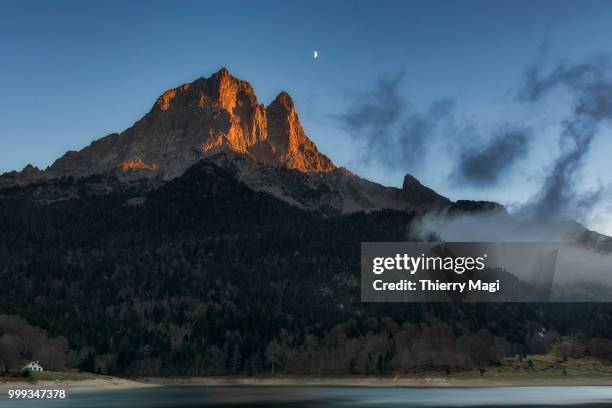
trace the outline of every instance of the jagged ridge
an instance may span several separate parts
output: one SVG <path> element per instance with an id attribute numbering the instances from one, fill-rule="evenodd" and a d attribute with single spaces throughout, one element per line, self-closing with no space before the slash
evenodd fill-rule
<path id="1" fill-rule="evenodd" d="M 387 208 L 410 211 L 425 211 L 434 206 L 449 204 L 449 200 L 424 186 L 417 181 L 400 189 L 382 186 L 354 175 L 345 169 L 338 169 L 327 156 L 321 153 L 304 132 L 293 101 L 286 92 L 281 92 L 268 107 L 260 104 L 251 85 L 230 75 L 228 69 L 224 68 L 208 78 L 201 78 L 164 92 L 145 116 L 124 132 L 111 134 L 93 142 L 82 150 L 68 152 L 43 171 L 28 165 L 22 172 L 13 172 L 0 177 L 0 186 L 22 185 L 41 180 L 70 176 L 78 178 L 96 174 L 114 174 L 123 180 L 150 178 L 165 180 L 176 178 L 197 162 L 209 158 L 224 167 L 229 168 L 236 177 L 254 190 L 267 192 L 298 207 L 315 210 L 328 209 L 344 213 L 377 210 Z"/>
<path id="2" fill-rule="evenodd" d="M 140 172 L 140 176 L 160 176 L 165 179 L 173 178 L 181 174 L 198 160 L 225 149 L 248 154 L 257 161 L 271 165 L 280 165 L 306 172 L 327 172 L 336 169 L 331 160 L 321 153 L 304 132 L 290 96 L 283 92 L 267 107 L 259 103 L 251 85 L 230 75 L 228 69 L 224 68 L 209 78 L 202 78 L 167 91 L 160 96 L 150 111 L 130 128 L 120 134 L 112 134 L 95 141 L 81 151 L 69 151 L 44 171 L 29 171 L 11 175 L 14 179 L 26 182 L 30 179 L 75 176 L 79 177 L 110 172 L 118 169 L 122 171 Z"/>

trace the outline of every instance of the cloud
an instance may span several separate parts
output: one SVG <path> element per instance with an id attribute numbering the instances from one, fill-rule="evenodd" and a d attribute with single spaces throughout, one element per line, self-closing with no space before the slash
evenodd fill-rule
<path id="1" fill-rule="evenodd" d="M 433 102 L 425 114 L 415 113 L 404 118 L 396 135 L 395 144 L 397 148 L 395 152 L 401 155 L 402 162 L 419 163 L 423 160 L 423 156 L 427 147 L 426 143 L 433 134 L 439 122 L 450 116 L 455 104 L 454 100 L 450 99 L 445 99 Z"/>
<path id="2" fill-rule="evenodd" d="M 460 155 L 455 171 L 450 178 L 461 183 L 485 187 L 497 185 L 500 180 L 513 166 L 519 159 L 523 158 L 527 155 L 528 149 L 529 139 L 527 130 L 511 130 L 502 133 L 490 140 L 483 146 L 481 145 L 470 148 L 466 148 Z"/>
<path id="3" fill-rule="evenodd" d="M 386 146 L 390 143 L 389 136 L 392 132 L 392 129 L 400 118 L 406 107 L 406 102 L 399 92 L 399 85 L 403 77 L 403 73 L 380 79 L 374 89 L 362 95 L 355 95 L 346 113 L 336 116 L 354 139 L 365 141 L 369 147 Z"/>
<path id="4" fill-rule="evenodd" d="M 583 231 L 583 227 L 573 222 L 549 222 L 545 220 L 533 221 L 510 215 L 502 210 L 488 211 L 473 213 L 442 211 L 432 211 L 416 219 L 409 227 L 409 239 L 420 240 L 425 240 L 429 237 L 433 237 L 437 240 L 449 242 L 563 242 Z"/>
<path id="5" fill-rule="evenodd" d="M 486 123 L 468 118 L 460 128 L 455 120 L 455 101 L 451 99 L 439 100 L 424 110 L 416 110 L 402 93 L 401 86 L 404 74 L 400 73 L 380 78 L 370 91 L 351 95 L 347 111 L 334 117 L 353 139 L 363 147 L 360 159 L 365 166 L 372 165 L 384 170 L 407 172 L 420 171 L 448 171 L 447 179 L 456 185 L 470 186 L 490 189 L 496 187 L 517 169 L 517 164 L 529 155 L 531 168 L 540 167 L 547 163 L 532 161 L 539 158 L 529 154 L 532 140 L 538 137 L 520 123 L 514 123 L 506 117 L 503 126 L 499 126 L 479 145 L 473 145 L 466 136 L 468 129 L 478 131 Z M 612 119 L 612 89 L 611 64 L 608 56 L 596 55 L 578 63 L 559 63 L 549 69 L 546 47 L 541 47 L 540 54 L 535 63 L 524 72 L 518 97 L 515 102 L 520 104 L 521 110 L 530 110 L 533 104 L 539 104 L 560 93 L 570 98 L 571 114 L 559 123 L 562 129 L 559 135 L 560 153 L 547 171 L 541 187 L 526 204 L 517 207 L 517 214 L 526 219 L 586 219 L 610 192 L 607 186 L 592 192 L 580 185 L 580 177 L 595 137 L 604 123 Z M 536 174 L 524 174 L 528 178 Z"/>
<path id="6" fill-rule="evenodd" d="M 558 218 L 562 217 L 581 218 L 591 210 L 601 196 L 600 192 L 581 193 L 577 183 L 577 177 L 584 166 L 586 157 L 602 122 L 612 119 L 612 79 L 609 75 L 611 62 L 607 56 L 599 55 L 590 58 L 581 63 L 571 65 L 560 63 L 546 75 L 542 64 L 535 65 L 526 71 L 523 86 L 519 96 L 521 100 L 531 102 L 539 101 L 554 90 L 561 88 L 569 90 L 573 98 L 572 116 L 563 121 L 559 142 L 562 153 L 555 161 L 540 191 L 523 210 L 533 218 Z"/>
<path id="7" fill-rule="evenodd" d="M 523 242 L 528 243 L 538 242 L 551 243 L 568 243 L 572 245 L 560 245 L 561 250 L 556 260 L 554 281 L 556 285 L 565 285 L 570 294 L 581 292 L 580 286 L 585 287 L 598 288 L 592 299 L 611 301 L 611 292 L 604 292 L 601 285 L 612 286 L 612 277 L 609 272 L 612 261 L 612 253 L 610 249 L 611 239 L 587 230 L 578 223 L 566 221 L 529 220 L 509 215 L 503 211 L 494 211 L 471 214 L 443 212 L 431 212 L 414 220 L 408 227 L 407 240 L 430 240 L 450 242 L 511 243 Z"/>
<path id="8" fill-rule="evenodd" d="M 394 171 L 413 171 L 426 166 L 427 151 L 444 139 L 444 145 L 452 144 L 457 154 L 451 161 L 456 161 L 456 173 L 452 178 L 456 182 L 481 186 L 494 186 L 515 162 L 526 155 L 528 147 L 527 130 L 506 130 L 484 146 L 472 147 L 456 136 L 463 132 L 451 124 L 456 103 L 452 98 L 441 99 L 434 102 L 424 111 L 417 111 L 401 93 L 401 83 L 405 75 L 401 73 L 380 78 L 369 92 L 352 95 L 347 111 L 335 117 L 353 140 L 364 144 L 365 148 L 360 159 L 363 163 L 377 166 Z M 442 125 L 445 133 L 441 133 Z"/>
<path id="9" fill-rule="evenodd" d="M 594 208 L 610 197 L 610 190 L 607 186 L 587 192 L 579 185 L 581 172 L 585 164 L 594 139 L 604 123 L 612 119 L 612 90 L 611 63 L 607 56 L 595 56 L 576 64 L 562 63 L 545 72 L 543 60 L 526 70 L 519 96 L 520 103 L 538 103 L 554 92 L 568 90 L 572 106 L 569 116 L 562 121 L 559 139 L 560 154 L 554 161 L 538 193 L 512 215 L 499 211 L 480 214 L 431 213 L 421 218 L 410 227 L 411 238 L 435 237 L 445 241 L 486 241 L 540 242 L 555 241 L 590 242 L 595 248 L 609 250 L 611 243 L 606 237 L 591 233 L 578 224 L 567 220 L 581 219 L 592 213 Z M 483 185 L 499 179 L 505 170 L 497 170 L 494 165 L 496 161 L 516 161 L 527 153 L 528 131 L 511 131 L 492 139 L 486 146 L 464 151 L 457 166 L 459 176 L 472 183 Z M 609 267 L 610 256 L 606 258 Z"/>
<path id="10" fill-rule="evenodd" d="M 413 169 L 422 164 L 427 145 L 427 141 L 433 134 L 439 122 L 450 115 L 455 102 L 449 98 L 434 102 L 424 113 L 415 111 L 401 94 L 401 84 L 404 74 L 400 73 L 379 79 L 373 89 L 365 93 L 354 95 L 346 112 L 335 117 L 352 139 L 366 144 L 367 149 L 360 159 L 367 163 L 375 163 L 390 169 Z"/>

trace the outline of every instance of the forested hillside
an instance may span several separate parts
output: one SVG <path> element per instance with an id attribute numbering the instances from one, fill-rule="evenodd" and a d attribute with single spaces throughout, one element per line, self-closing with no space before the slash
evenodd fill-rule
<path id="1" fill-rule="evenodd" d="M 42 340 L 26 350 L 16 341 L 14 331 L 27 332 L 14 317 L 0 320 L 0 344 L 6 345 L 0 357 L 5 368 L 18 364 L 15 353 L 24 359 L 39 357 L 50 342 L 69 357 L 61 362 L 90 371 L 120 374 L 255 374 L 265 372 L 383 374 L 396 371 L 453 370 L 496 364 L 505 353 L 545 353 L 555 347 L 568 355 L 593 354 L 603 358 L 611 357 L 612 305 L 447 304 L 365 304 L 360 302 L 359 255 L 361 241 L 406 241 L 412 214 L 390 211 L 326 217 L 300 210 L 265 193 L 256 193 L 210 162 L 202 161 L 174 180 L 158 187 L 150 181 L 134 182 L 117 189 L 113 177 L 97 176 L 76 180 L 68 178 L 0 191 L 0 313 L 19 316 L 45 332 Z"/>

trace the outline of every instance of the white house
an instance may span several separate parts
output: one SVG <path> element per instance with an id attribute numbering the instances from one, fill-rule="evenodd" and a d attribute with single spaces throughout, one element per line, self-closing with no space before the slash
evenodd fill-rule
<path id="1" fill-rule="evenodd" d="M 44 371 L 43 367 L 40 365 L 39 361 L 33 361 L 31 362 L 22 368 L 25 370 L 27 369 L 34 372 L 35 371 L 40 372 Z"/>

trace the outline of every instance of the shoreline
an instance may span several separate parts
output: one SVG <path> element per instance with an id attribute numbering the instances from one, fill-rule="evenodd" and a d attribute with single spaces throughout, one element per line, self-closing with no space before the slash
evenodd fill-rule
<path id="1" fill-rule="evenodd" d="M 466 379 L 430 376 L 418 377 L 405 376 L 387 377 L 347 376 L 287 376 L 249 377 L 227 377 L 221 376 L 199 377 L 144 377 L 135 379 L 150 384 L 155 384 L 161 386 L 191 386 L 214 387 L 236 386 L 269 387 L 279 386 L 296 387 L 361 387 L 384 388 L 483 388 L 506 387 L 572 386 L 612 386 L 612 378 L 564 378 L 552 379 L 534 378 L 528 379 L 488 378 L 470 378 Z"/>
<path id="2" fill-rule="evenodd" d="M 104 376 L 96 376 L 91 378 L 72 380 L 37 380 L 6 378 L 0 378 L 0 393 L 6 394 L 9 389 L 29 390 L 44 389 L 63 389 L 69 392 L 84 392 L 114 390 L 126 390 L 142 388 L 160 387 L 161 385 L 149 383 L 127 378 Z"/>
<path id="3" fill-rule="evenodd" d="M 195 377 L 139 377 L 127 378 L 100 376 L 79 380 L 35 380 L 4 378 L 0 378 L 0 393 L 5 393 L 10 389 L 64 389 L 70 392 L 81 392 L 125 390 L 160 387 L 320 387 L 346 387 L 397 388 L 484 388 L 507 387 L 543 387 L 566 386 L 612 386 L 612 378 L 560 378 L 546 379 L 534 377 L 521 379 L 495 378 L 469 378 L 465 379 L 436 376 L 413 377 L 409 376 L 383 377 L 351 376 L 311 376 L 285 375 L 283 376 L 241 377 L 223 376 Z"/>

